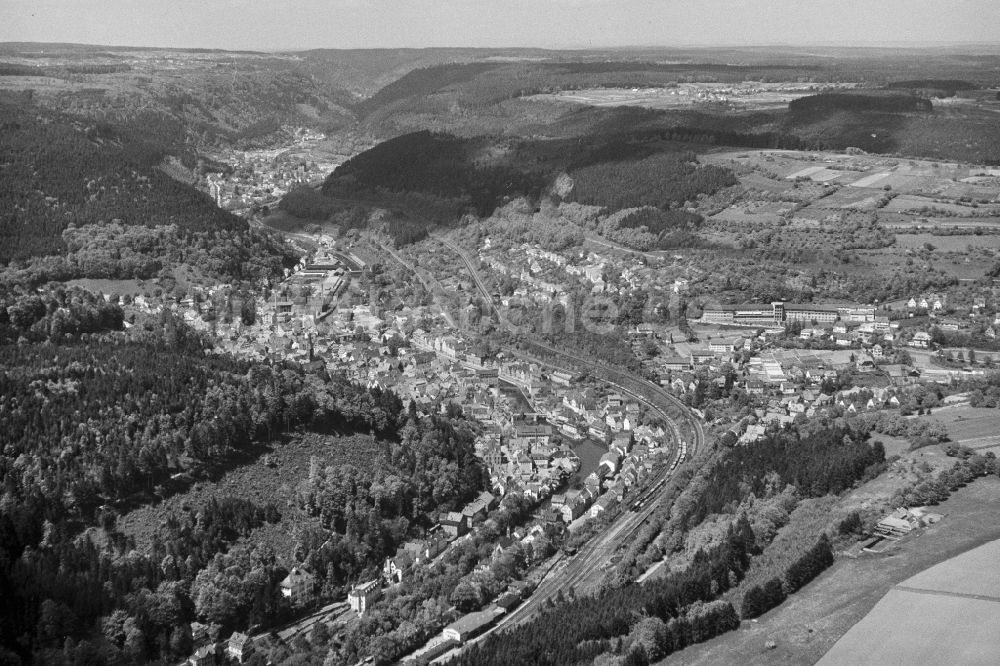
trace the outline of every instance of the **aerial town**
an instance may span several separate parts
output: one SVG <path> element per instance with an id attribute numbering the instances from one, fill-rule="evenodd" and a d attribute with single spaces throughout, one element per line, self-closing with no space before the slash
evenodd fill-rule
<path id="1" fill-rule="evenodd" d="M 200 186 L 207 191 L 220 208 L 236 212 L 261 209 L 277 204 L 286 193 L 298 186 L 320 181 L 338 165 L 334 162 L 316 158 L 316 146 L 326 138 L 323 134 L 303 127 L 286 127 L 282 130 L 290 137 L 291 143 L 276 149 L 265 149 L 238 151 L 232 150 L 213 153 L 211 159 L 229 167 L 221 172 L 208 172 Z"/>
<path id="2" fill-rule="evenodd" d="M 442 514 L 426 538 L 403 543 L 384 563 L 380 577 L 360 582 L 349 591 L 348 604 L 328 611 L 328 619 L 340 625 L 375 608 L 384 594 L 419 569 L 440 560 L 451 544 L 470 537 L 505 497 L 521 497 L 537 508 L 533 520 L 499 540 L 494 560 L 516 543 L 519 553 L 555 522 L 575 531 L 640 496 L 633 491 L 686 459 L 687 447 L 646 404 L 609 383 L 529 359 L 485 352 L 461 312 L 449 313 L 448 292 L 474 290 L 471 276 L 438 275 L 440 303 L 425 292 L 389 304 L 370 297 L 373 271 L 399 279 L 387 266 L 409 272 L 405 259 L 376 245 L 320 234 L 313 239 L 316 249 L 297 263 L 255 306 L 254 321 L 219 316 L 228 298 L 225 284 L 196 291 L 180 300 L 136 295 L 126 309 L 133 316 L 172 310 L 194 328 L 211 334 L 217 353 L 297 365 L 312 373 L 341 375 L 363 386 L 394 392 L 424 415 L 457 409 L 483 425 L 474 446 L 489 475 L 489 488 L 460 510 Z M 715 428 L 728 446 L 748 446 L 779 429 L 838 414 L 906 414 L 919 398 L 921 411 L 935 406 L 968 404 L 967 394 L 932 402 L 925 383 L 949 385 L 986 374 L 994 362 L 990 354 L 944 347 L 934 341 L 934 331 L 977 331 L 991 339 L 1000 325 L 1000 301 L 983 296 L 955 308 L 946 292 L 927 292 L 893 304 L 771 302 L 766 304 L 702 305 L 701 316 L 684 324 L 639 322 L 626 334 L 644 372 Z M 523 243 L 500 251 L 487 236 L 478 249 L 479 267 L 495 282 L 507 281 L 509 294 L 495 297 L 497 311 L 527 303 L 540 308 L 568 303 L 572 293 L 625 295 L 659 289 L 677 299 L 697 292 L 701 272 L 678 257 L 663 257 L 655 266 L 631 253 L 597 249 L 562 253 Z M 520 604 L 531 578 L 513 581 L 489 608 L 460 617 L 412 655 L 420 664 L 452 654 Z M 297 568 L 282 582 L 284 594 L 300 608 L 316 605 L 314 577 Z M 712 397 L 728 387 L 740 390 L 746 402 L 738 413 L 720 413 Z M 225 648 L 240 651 L 254 642 L 240 633 Z M 288 627 L 285 639 L 307 630 L 317 619 Z M 888 515 L 879 530 L 903 529 Z M 941 437 L 940 430 L 929 429 L 926 436 Z M 399 282 L 390 291 L 404 293 Z"/>
<path id="3" fill-rule="evenodd" d="M 0 664 L 204 666 L 714 666 L 718 664 L 994 664 L 1000 651 L 1000 52 L 1000 16 L 989 1 L 885 3 L 721 3 L 541 2 L 499 12 L 488 3 L 265 3 L 260 0 L 124 11 L 120 3 L 12 1 L 0 40 Z"/>

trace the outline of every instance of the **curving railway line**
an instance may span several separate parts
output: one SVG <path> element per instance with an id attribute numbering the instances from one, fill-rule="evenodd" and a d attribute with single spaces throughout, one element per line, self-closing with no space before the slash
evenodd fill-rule
<path id="1" fill-rule="evenodd" d="M 626 372 L 605 366 L 594 361 L 553 347 L 534 339 L 528 339 L 527 343 L 554 356 L 568 359 L 578 365 L 586 367 L 591 373 L 622 391 L 656 408 L 664 417 L 670 425 L 678 442 L 684 441 L 676 423 L 677 419 L 684 420 L 691 429 L 693 453 L 704 441 L 704 431 L 700 420 L 677 398 L 659 386 L 647 380 L 636 377 Z M 434 238 L 459 255 L 487 303 L 492 303 L 492 295 L 470 259 L 462 249 L 442 236 L 435 235 Z M 556 363 L 534 358 L 533 360 L 557 368 L 564 369 Z M 502 312 L 494 308 L 501 324 L 507 323 Z"/>
<path id="2" fill-rule="evenodd" d="M 550 346 L 538 340 L 528 339 L 528 344 L 554 358 L 561 359 L 567 365 L 515 352 L 534 361 L 556 369 L 568 370 L 587 368 L 592 375 L 613 386 L 619 391 L 645 403 L 661 415 L 677 445 L 676 454 L 669 468 L 661 471 L 648 489 L 601 534 L 593 538 L 574 555 L 557 563 L 526 602 L 504 618 L 492 631 L 516 625 L 526 621 L 543 608 L 546 600 L 554 598 L 561 591 L 565 594 L 597 579 L 618 549 L 633 539 L 658 506 L 657 500 L 666 488 L 668 479 L 681 463 L 705 444 L 705 433 L 701 422 L 681 401 L 658 385 L 630 374 Z M 459 255 L 487 303 L 492 303 L 492 296 L 472 262 L 462 249 L 440 235 L 436 239 Z M 507 322 L 502 313 L 497 310 L 496 314 L 502 324 Z"/>

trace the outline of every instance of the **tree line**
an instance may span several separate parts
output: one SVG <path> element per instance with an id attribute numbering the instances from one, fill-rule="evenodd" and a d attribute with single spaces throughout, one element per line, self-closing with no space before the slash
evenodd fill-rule
<path id="1" fill-rule="evenodd" d="M 753 534 L 745 520 L 731 529 L 722 543 L 707 551 L 700 551 L 686 569 L 643 584 L 603 590 L 598 595 L 565 599 L 528 623 L 489 637 L 460 655 L 455 663 L 482 666 L 516 664 L 574 664 L 593 660 L 606 653 L 637 653 L 638 663 L 647 663 L 650 657 L 657 658 L 733 629 L 740 623 L 730 603 L 715 600 L 718 595 L 736 584 L 746 571 L 754 548 Z M 657 618 L 662 622 L 648 649 L 635 636 L 640 632 L 636 628 L 642 618 Z"/>
<path id="2" fill-rule="evenodd" d="M 789 102 L 789 111 L 793 114 L 803 115 L 824 114 L 841 111 L 856 112 L 879 112 L 890 113 L 913 112 L 929 112 L 933 110 L 933 103 L 926 98 L 900 93 L 824 93 L 799 98 Z"/>
<path id="3" fill-rule="evenodd" d="M 740 610 L 741 618 L 746 619 L 754 618 L 781 604 L 789 594 L 793 593 L 805 585 L 827 568 L 833 564 L 834 558 L 829 538 L 825 533 L 821 533 L 815 544 L 790 563 L 781 577 L 774 577 L 761 584 L 755 584 L 746 590 L 742 598 Z"/>

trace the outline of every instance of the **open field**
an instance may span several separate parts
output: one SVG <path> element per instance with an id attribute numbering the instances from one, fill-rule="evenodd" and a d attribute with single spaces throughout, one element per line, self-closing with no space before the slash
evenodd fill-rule
<path id="1" fill-rule="evenodd" d="M 747 150 L 712 153 L 699 158 L 704 162 L 755 167 L 783 180 L 807 179 L 819 182 L 831 182 L 861 190 L 883 190 L 887 186 L 899 194 L 915 196 L 916 200 L 900 197 L 897 206 L 918 207 L 924 205 L 923 197 L 994 199 L 1000 191 L 999 178 L 976 175 L 988 172 L 985 168 L 942 161 L 906 159 L 876 155 L 851 155 L 834 152 L 775 150 Z M 963 211 L 976 210 L 962 206 Z"/>
<path id="2" fill-rule="evenodd" d="M 888 248 L 872 250 L 855 250 L 858 259 L 853 268 L 859 274 L 889 275 L 894 271 L 907 271 L 909 261 L 926 269 L 932 267 L 960 279 L 969 279 L 973 280 L 981 278 L 993 267 L 996 261 L 993 257 L 986 257 L 980 254 L 972 257 L 965 254 L 965 246 L 979 237 L 975 236 L 928 236 L 930 243 L 941 252 L 937 241 L 952 237 L 954 243 L 959 244 L 952 255 L 944 257 L 939 254 L 928 257 L 910 257 L 898 245 L 900 239 L 906 239 L 905 235 L 897 235 L 897 244 Z M 919 244 L 921 248 L 925 241 L 921 240 Z"/>
<path id="3" fill-rule="evenodd" d="M 905 581 L 902 585 L 908 588 L 974 596 L 988 596 L 1000 602 L 1000 541 L 994 541 L 928 569 Z"/>
<path id="4" fill-rule="evenodd" d="M 792 204 L 784 202 L 773 202 L 755 201 L 736 206 L 731 206 L 711 217 L 712 221 L 744 223 L 773 223 L 777 221 L 780 215 L 792 210 Z"/>
<path id="5" fill-rule="evenodd" d="M 947 229 L 966 229 L 970 230 L 981 229 L 985 231 L 991 230 L 995 231 L 1000 230 L 1000 216 L 972 217 L 941 217 L 933 215 L 917 215 L 879 210 L 879 220 L 882 225 L 888 228 L 899 229 L 921 229 L 932 230 L 936 228 Z"/>
<path id="6" fill-rule="evenodd" d="M 821 666 L 864 664 L 995 664 L 1000 643 L 1000 602 L 899 589 L 893 589 L 818 662 Z"/>
<path id="7" fill-rule="evenodd" d="M 937 250 L 947 252 L 967 252 L 970 247 L 975 249 L 984 248 L 1000 249 L 1000 235 L 994 234 L 972 235 L 954 235 L 942 236 L 925 233 L 918 234 L 896 234 L 896 246 L 905 249 L 912 248 L 916 249 L 923 248 L 926 243 L 930 243 Z"/>
<path id="8" fill-rule="evenodd" d="M 844 244 L 855 258 L 850 271 L 857 275 L 881 276 L 894 272 L 911 273 L 916 265 L 928 271 L 932 266 L 959 280 L 976 280 L 993 268 L 1000 245 L 1000 205 L 992 203 L 1000 194 L 1000 180 L 990 174 L 994 169 L 930 160 L 913 160 L 875 155 L 812 151 L 763 150 L 721 151 L 698 156 L 700 162 L 732 168 L 738 174 L 743 194 L 712 210 L 701 233 L 719 246 L 742 247 L 766 244 L 769 248 L 788 251 Z M 862 239 L 847 230 L 869 225 L 874 218 L 880 231 Z M 899 233 L 891 247 L 877 247 L 889 241 L 888 233 L 899 230 L 918 233 Z M 929 242 L 936 254 L 913 257 L 911 250 L 924 251 Z M 967 230 L 969 234 L 935 235 L 933 231 Z"/>
<path id="9" fill-rule="evenodd" d="M 744 622 L 738 630 L 676 653 L 660 663 L 709 665 L 738 663 L 767 665 L 776 664 L 798 665 L 816 663 L 845 633 L 871 610 L 894 586 L 929 567 L 983 544 L 1000 538 L 1000 524 L 996 520 L 1000 507 L 1000 479 L 992 477 L 978 480 L 958 492 L 933 510 L 946 516 L 942 521 L 891 545 L 884 553 L 864 554 L 857 559 L 840 556 L 833 566 L 778 607 L 754 621 Z M 918 661 L 896 661 L 882 662 L 865 659 L 851 663 L 923 663 Z M 769 650 L 765 647 L 766 641 L 775 641 L 776 648 Z"/>
<path id="10" fill-rule="evenodd" d="M 1000 648 L 1000 541 L 993 541 L 930 568 L 906 580 L 893 589 L 820 660 L 819 664 L 828 665 L 871 663 L 929 664 L 934 663 L 995 664 Z"/>
<path id="11" fill-rule="evenodd" d="M 812 203 L 808 208 L 841 209 L 872 210 L 878 207 L 883 198 L 884 193 L 880 191 L 873 192 L 863 188 L 843 187 L 837 191 Z"/>
<path id="12" fill-rule="evenodd" d="M 747 82 L 740 84 L 682 83 L 670 87 L 636 88 L 595 88 L 534 95 L 527 98 L 534 100 L 554 100 L 600 107 L 617 106 L 632 106 L 656 109 L 678 109 L 706 103 L 722 103 L 733 107 L 758 110 L 767 109 L 785 109 L 790 101 L 816 93 L 807 86 L 791 83 L 771 83 Z"/>
<path id="13" fill-rule="evenodd" d="M 979 215 L 986 213 L 995 214 L 1000 213 L 996 205 L 986 204 L 980 204 L 975 207 L 914 195 L 902 195 L 895 198 L 884 207 L 887 212 L 913 212 L 917 214 L 923 214 L 919 211 L 927 209 L 938 215 L 952 215 L 958 217 L 967 217 Z"/>
<path id="14" fill-rule="evenodd" d="M 1000 410 L 987 408 L 976 408 L 964 405 L 936 410 L 932 414 L 918 417 L 922 419 L 940 423 L 946 427 L 952 442 L 978 450 L 989 450 L 1000 451 Z"/>
<path id="15" fill-rule="evenodd" d="M 133 296 L 152 292 L 160 286 L 157 282 L 133 279 L 83 279 L 67 280 L 66 285 L 71 287 L 78 286 L 96 293 L 127 295 Z"/>
<path id="16" fill-rule="evenodd" d="M 899 437 L 895 437 L 876 433 L 872 436 L 872 440 L 882 441 L 885 450 L 886 458 L 896 455 L 904 455 L 909 449 L 910 444 L 906 439 Z"/>

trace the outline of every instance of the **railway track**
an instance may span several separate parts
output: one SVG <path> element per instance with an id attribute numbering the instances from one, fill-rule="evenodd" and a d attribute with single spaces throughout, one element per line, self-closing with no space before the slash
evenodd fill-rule
<path id="1" fill-rule="evenodd" d="M 593 538 L 574 555 L 553 569 L 524 604 L 507 616 L 490 632 L 523 624 L 545 607 L 546 601 L 594 580 L 619 548 L 633 539 L 658 506 L 658 500 L 666 489 L 669 478 L 682 462 L 705 444 L 705 433 L 701 422 L 680 400 L 654 383 L 551 346 L 538 340 L 529 338 L 525 341 L 531 346 L 563 362 L 541 359 L 511 349 L 516 354 L 555 369 L 575 371 L 585 367 L 594 376 L 614 387 L 621 392 L 645 403 L 662 417 L 677 445 L 675 455 L 669 468 L 662 471 L 649 488 L 601 534 Z M 438 241 L 460 256 L 486 303 L 492 303 L 492 295 L 470 259 L 462 249 L 442 236 L 434 236 Z M 492 307 L 501 324 L 507 323 L 503 313 Z M 682 420 L 687 433 L 677 423 Z"/>
<path id="2" fill-rule="evenodd" d="M 533 347 L 541 349 L 551 355 L 569 360 L 588 369 L 594 375 L 624 392 L 656 408 L 667 422 L 679 444 L 685 441 L 676 422 L 677 417 L 683 419 L 692 431 L 692 454 L 705 442 L 704 429 L 699 419 L 676 397 L 654 383 L 551 346 L 534 338 L 526 338 L 526 342 Z M 442 236 L 435 235 L 434 238 L 459 255 L 487 303 L 492 303 L 492 296 L 468 255 L 459 247 Z M 501 324 L 507 323 L 503 313 L 493 308 Z M 550 366 L 565 369 L 558 364 L 536 358 L 535 360 Z"/>

